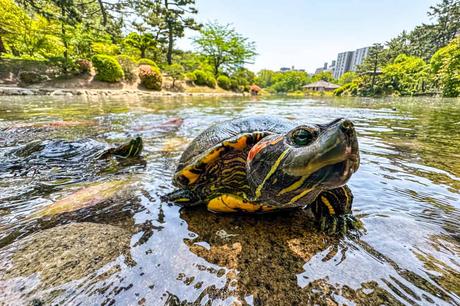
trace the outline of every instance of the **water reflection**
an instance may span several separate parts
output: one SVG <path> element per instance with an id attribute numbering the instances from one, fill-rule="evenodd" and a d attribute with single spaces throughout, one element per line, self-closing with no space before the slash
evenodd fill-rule
<path id="1" fill-rule="evenodd" d="M 256 101 L 241 99 L 211 99 L 127 97 L 114 98 L 82 97 L 63 100 L 59 98 L 0 98 L 0 165 L 4 165 L 9 151 L 34 140 L 63 139 L 71 141 L 88 138 L 110 145 L 136 135 L 144 137 L 144 165 L 128 164 L 95 173 L 84 167 L 80 180 L 62 180 L 49 174 L 38 180 L 30 176 L 13 176 L 10 172 L 0 170 L 0 223 L 3 237 L 0 255 L 0 300 L 28 303 L 35 298 L 51 303 L 170 305 L 199 304 L 229 305 L 233 303 L 258 305 L 295 304 L 460 304 L 460 238 L 460 174 L 458 149 L 460 145 L 460 100 L 410 99 L 264 99 Z M 170 181 L 176 162 L 187 143 L 213 122 L 234 117 L 255 114 L 272 114 L 306 122 L 323 123 L 337 117 L 347 117 L 354 121 L 358 132 L 362 160 L 360 170 L 351 178 L 350 185 L 355 196 L 354 213 L 364 224 L 366 231 L 359 237 L 334 238 L 317 232 L 304 210 L 259 216 L 215 215 L 203 209 L 182 209 L 161 202 L 160 196 L 172 190 Z M 27 223 L 27 216 L 84 186 L 93 186 L 95 182 L 129 178 L 134 175 L 138 183 L 121 197 L 112 198 L 95 207 Z M 68 278 L 59 278 L 54 262 L 59 262 L 59 245 L 69 247 Z M 68 238 L 54 239 L 45 238 L 66 233 Z M 47 181 L 47 187 L 33 188 L 42 181 Z M 28 268 L 11 268 L 11 263 Z M 99 244 L 112 247 L 98 249 Z M 71 259 L 82 256 L 79 263 Z"/>

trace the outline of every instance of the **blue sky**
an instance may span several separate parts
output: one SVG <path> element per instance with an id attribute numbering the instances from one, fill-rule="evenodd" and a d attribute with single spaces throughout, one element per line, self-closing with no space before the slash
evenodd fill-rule
<path id="1" fill-rule="evenodd" d="M 370 45 L 375 42 L 384 42 L 395 36 L 404 29 L 409 30 L 423 22 L 428 23 L 429 19 L 426 14 L 430 6 L 441 0 L 302 0 L 286 0 L 282 1 L 266 0 L 196 0 L 198 11 L 197 20 L 203 23 L 216 20 L 220 23 L 231 23 L 237 31 L 255 42 L 259 54 L 251 68 L 256 71 L 265 68 L 276 70 L 283 66 L 302 68 L 312 72 L 324 63 L 336 58 L 337 53 Z M 189 38 L 198 34 L 191 32 L 187 32 L 187 37 L 178 42 L 178 46 L 189 50 L 193 48 Z"/>

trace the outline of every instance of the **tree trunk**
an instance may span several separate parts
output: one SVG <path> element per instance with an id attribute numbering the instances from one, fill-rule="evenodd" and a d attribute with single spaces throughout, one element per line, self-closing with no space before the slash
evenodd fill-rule
<path id="1" fill-rule="evenodd" d="M 173 42 L 173 33 L 172 24 L 168 23 L 168 43 L 167 60 L 168 64 L 170 65 L 172 64 L 172 60 Z"/>
<path id="2" fill-rule="evenodd" d="M 6 49 L 3 42 L 1 35 L 0 38 L 0 54 L 5 53 L 6 53 Z"/>
<path id="3" fill-rule="evenodd" d="M 62 39 L 64 47 L 64 53 L 63 53 L 65 61 L 63 69 L 65 71 L 63 72 L 67 72 L 68 55 L 68 45 L 66 35 L 65 25 L 64 20 L 61 20 L 61 29 Z M 61 7 L 62 18 L 64 19 L 65 17 L 65 12 L 64 7 Z"/>
<path id="4" fill-rule="evenodd" d="M 140 49 L 141 53 L 141 58 L 145 58 L 146 49 L 145 48 L 141 48 L 143 49 Z"/>
<path id="5" fill-rule="evenodd" d="M 166 17 L 166 21 L 168 28 L 168 42 L 167 59 L 168 65 L 171 65 L 172 63 L 173 40 L 173 28 L 172 24 L 171 17 L 169 14 L 168 4 L 168 0 L 164 0 L 164 3 L 166 11 L 168 15 Z"/>

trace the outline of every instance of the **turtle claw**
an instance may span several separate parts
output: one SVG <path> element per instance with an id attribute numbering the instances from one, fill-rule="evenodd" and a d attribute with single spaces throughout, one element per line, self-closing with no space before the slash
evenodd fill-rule
<path id="1" fill-rule="evenodd" d="M 341 215 L 325 216 L 321 217 L 318 221 L 318 226 L 320 231 L 325 232 L 330 235 L 338 235 L 342 236 L 346 234 L 351 230 L 359 230 L 363 228 L 362 222 L 355 217 L 351 214 L 343 214 Z"/>

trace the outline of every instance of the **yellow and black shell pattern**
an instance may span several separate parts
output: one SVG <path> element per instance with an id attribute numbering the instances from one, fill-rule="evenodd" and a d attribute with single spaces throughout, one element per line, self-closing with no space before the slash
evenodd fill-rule
<path id="1" fill-rule="evenodd" d="M 211 126 L 195 138 L 182 155 L 179 162 L 173 182 L 175 186 L 182 188 L 193 189 L 193 185 L 206 180 L 211 177 L 207 171 L 214 170 L 220 174 L 224 171 L 236 173 L 245 171 L 242 169 L 236 169 L 244 166 L 246 162 L 245 158 L 247 153 L 251 147 L 265 137 L 272 134 L 284 133 L 295 127 L 295 124 L 287 120 L 265 116 L 258 116 L 249 118 L 241 118 L 227 121 Z M 218 162 L 221 163 L 226 163 L 226 167 L 211 167 Z"/>

